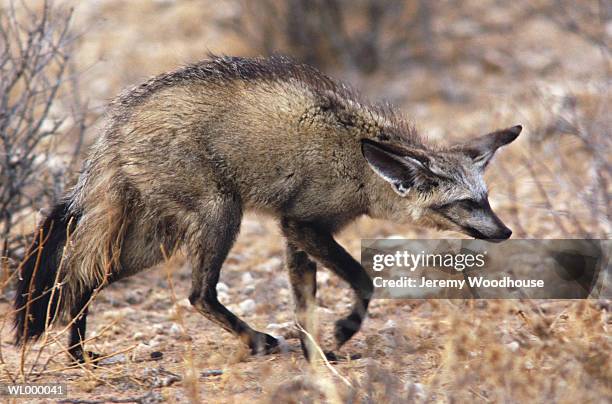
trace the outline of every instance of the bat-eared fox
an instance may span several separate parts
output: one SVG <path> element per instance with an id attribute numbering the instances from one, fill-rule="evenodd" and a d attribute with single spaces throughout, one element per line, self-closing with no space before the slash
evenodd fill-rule
<path id="1" fill-rule="evenodd" d="M 461 232 L 476 238 L 496 240 L 509 239 L 511 232 L 491 209 L 482 173 L 497 149 L 515 140 L 521 131 L 521 125 L 496 131 L 461 144 L 441 147 L 426 143 L 411 125 L 389 107 L 367 104 L 351 90 L 310 67 L 279 57 L 256 59 L 212 56 L 206 60 L 160 75 L 123 93 L 109 106 L 105 128 L 91 149 L 75 186 L 52 208 L 41 223 L 19 271 L 15 321 L 17 344 L 38 338 L 56 320 L 71 321 L 69 351 L 75 361 L 98 358 L 83 351 L 88 303 L 98 289 L 162 262 L 165 252 L 182 247 L 192 263 L 192 287 L 189 299 L 197 311 L 243 341 L 255 355 L 277 351 L 279 343 L 275 337 L 255 330 L 219 302 L 216 289 L 221 269 L 239 231 L 243 213 L 249 209 L 276 217 L 286 241 L 286 262 L 294 295 L 297 323 L 306 328 L 306 311 L 316 292 L 316 262 L 334 272 L 354 289 L 356 298 L 350 314 L 336 322 L 334 333 L 337 350 L 359 330 L 373 292 L 372 280 L 360 264 L 334 240 L 334 234 L 361 215 Z M 302 332 L 302 348 L 308 358 L 307 334 Z"/>

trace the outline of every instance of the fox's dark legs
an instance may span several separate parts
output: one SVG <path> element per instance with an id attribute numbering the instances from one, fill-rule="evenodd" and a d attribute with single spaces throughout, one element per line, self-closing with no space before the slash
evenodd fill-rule
<path id="1" fill-rule="evenodd" d="M 298 222 L 284 219 L 282 223 L 283 232 L 287 239 L 332 271 L 349 284 L 356 294 L 356 300 L 350 314 L 336 322 L 334 334 L 338 349 L 358 331 L 367 312 L 367 308 L 374 290 L 372 280 L 361 265 L 341 246 L 336 242 L 330 232 L 311 223 Z"/>
<path id="2" fill-rule="evenodd" d="M 295 302 L 296 323 L 310 334 L 313 331 L 311 323 L 313 319 L 312 315 L 315 308 L 316 288 L 316 264 L 308 258 L 307 253 L 298 249 L 292 242 L 287 241 L 286 252 L 286 262 Z M 305 358 L 310 359 L 313 352 L 311 343 L 307 335 L 300 330 L 300 342 Z"/>
<path id="3" fill-rule="evenodd" d="M 190 252 L 192 256 L 192 289 L 189 300 L 200 313 L 226 330 L 240 338 L 251 350 L 252 354 L 263 354 L 273 352 L 278 346 L 278 341 L 270 335 L 253 330 L 249 325 L 230 311 L 218 301 L 216 288 L 219 278 L 222 265 L 233 244 L 239 229 L 242 213 L 241 207 L 238 200 L 233 199 L 220 201 L 216 200 L 215 213 L 206 218 L 206 222 L 202 224 L 204 230 L 198 234 L 197 239 L 190 244 Z"/>
<path id="4" fill-rule="evenodd" d="M 68 351 L 74 361 L 82 363 L 86 361 L 83 343 L 85 339 L 88 310 L 86 306 L 89 302 L 92 295 L 92 291 L 83 294 L 71 310 L 71 317 L 74 321 L 71 326 L 70 330 L 69 345 Z M 98 359 L 99 355 L 91 352 L 87 352 L 87 355 L 90 360 Z"/>

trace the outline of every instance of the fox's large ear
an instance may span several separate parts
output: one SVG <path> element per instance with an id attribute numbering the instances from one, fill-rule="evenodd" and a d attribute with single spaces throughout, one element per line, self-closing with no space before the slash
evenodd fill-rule
<path id="1" fill-rule="evenodd" d="M 458 149 L 469 156 L 473 160 L 475 164 L 483 169 L 487 166 L 497 149 L 515 140 L 522 131 L 522 125 L 517 125 L 512 127 L 496 131 L 474 139 L 462 144 L 455 146 L 454 149 Z"/>
<path id="2" fill-rule="evenodd" d="M 366 160 L 372 169 L 381 177 L 392 185 L 394 190 L 401 196 L 405 196 L 411 188 L 421 179 L 434 177 L 435 175 L 430 168 L 430 158 L 423 151 L 381 143 L 368 139 L 363 139 L 361 142 L 362 152 Z"/>

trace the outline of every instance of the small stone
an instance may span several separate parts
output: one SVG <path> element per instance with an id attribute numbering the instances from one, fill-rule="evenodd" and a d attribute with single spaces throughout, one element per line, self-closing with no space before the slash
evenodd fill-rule
<path id="1" fill-rule="evenodd" d="M 173 383 L 181 380 L 181 377 L 178 375 L 168 371 L 162 368 L 145 368 L 141 378 L 146 379 L 151 386 L 152 387 L 167 387 L 173 384 Z M 161 352 L 158 353 L 161 355 Z"/>
<path id="2" fill-rule="evenodd" d="M 214 369 L 210 370 L 206 370 L 201 372 L 201 376 L 206 377 L 215 376 L 219 376 L 223 375 L 223 370 L 219 369 Z"/>
<path id="3" fill-rule="evenodd" d="M 183 329 L 179 324 L 175 323 L 173 323 L 169 330 L 169 334 L 175 336 L 180 336 L 184 334 L 184 330 Z"/>
<path id="4" fill-rule="evenodd" d="M 228 293 L 222 292 L 220 293 L 218 293 L 217 296 L 218 300 L 223 304 L 226 304 L 232 300 L 229 295 Z"/>
<path id="5" fill-rule="evenodd" d="M 516 352 L 520 347 L 519 343 L 517 341 L 513 341 L 507 344 L 506 343 L 506 347 L 512 352 Z"/>
<path id="6" fill-rule="evenodd" d="M 104 365 L 116 364 L 121 363 L 125 363 L 127 359 L 126 355 L 124 354 L 119 354 L 114 356 L 100 360 L 99 364 Z"/>
<path id="7" fill-rule="evenodd" d="M 327 285 L 329 281 L 330 277 L 330 276 L 328 272 L 320 271 L 317 274 L 317 280 L 320 284 L 325 285 Z"/>
<path id="8" fill-rule="evenodd" d="M 278 257 L 273 257 L 261 264 L 255 267 L 256 270 L 266 272 L 270 272 L 274 271 L 278 269 L 282 266 L 282 259 Z"/>
<path id="9" fill-rule="evenodd" d="M 276 340 L 277 339 L 279 351 L 282 353 L 288 353 L 290 349 L 289 344 L 288 344 L 283 336 L 275 336 Z"/>
<path id="10" fill-rule="evenodd" d="M 394 320 L 390 319 L 384 324 L 383 328 L 395 328 L 396 326 L 396 322 Z"/>
<path id="11" fill-rule="evenodd" d="M 276 277 L 272 280 L 271 285 L 281 293 L 286 292 L 288 292 L 289 285 L 288 281 L 286 277 L 280 276 L 282 277 Z"/>
<path id="12" fill-rule="evenodd" d="M 243 283 L 248 285 L 253 283 L 254 281 L 254 280 L 250 272 L 243 273 L 241 279 L 242 283 Z"/>
<path id="13" fill-rule="evenodd" d="M 273 331 L 277 331 L 283 329 L 289 328 L 293 326 L 293 323 L 291 322 L 285 322 L 283 323 L 270 323 L 266 328 L 269 330 Z"/>
<path id="14" fill-rule="evenodd" d="M 159 346 L 164 340 L 165 337 L 161 335 L 156 335 L 149 343 L 150 346 L 153 347 Z"/>
<path id="15" fill-rule="evenodd" d="M 144 294 L 142 291 L 138 290 L 133 290 L 127 292 L 125 299 L 126 302 L 132 305 L 136 305 L 142 303 L 144 300 Z"/>
<path id="16" fill-rule="evenodd" d="M 225 283 L 221 282 L 219 282 L 216 287 L 217 292 L 220 293 L 227 293 L 229 292 L 229 288 Z"/>
<path id="17" fill-rule="evenodd" d="M 246 299 L 239 304 L 239 309 L 240 309 L 242 313 L 246 313 L 253 312 L 255 309 L 256 305 L 254 300 L 252 299 Z"/>
<path id="18" fill-rule="evenodd" d="M 135 360 L 140 360 L 147 356 L 148 356 L 148 351 L 149 353 L 151 347 L 145 343 L 139 343 L 132 352 L 132 359 Z"/>
<path id="19" fill-rule="evenodd" d="M 154 330 L 156 334 L 165 334 L 166 332 L 166 326 L 163 324 L 154 324 L 153 326 L 153 330 Z"/>
<path id="20" fill-rule="evenodd" d="M 23 257 L 25 254 L 25 248 L 23 247 L 19 247 L 14 250 L 15 257 Z"/>

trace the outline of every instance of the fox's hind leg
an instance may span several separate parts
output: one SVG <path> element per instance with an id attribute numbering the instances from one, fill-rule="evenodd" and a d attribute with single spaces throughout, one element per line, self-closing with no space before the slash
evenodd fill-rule
<path id="1" fill-rule="evenodd" d="M 97 360 L 100 356 L 99 354 L 87 351 L 84 351 L 84 345 L 86 330 L 86 325 L 89 305 L 92 294 L 91 291 L 81 295 L 76 304 L 71 310 L 71 315 L 72 323 L 70 331 L 68 351 L 73 361 L 83 363 L 88 360 L 93 361 Z"/>
<path id="2" fill-rule="evenodd" d="M 162 252 L 161 245 L 169 255 L 175 245 L 175 240 L 161 237 L 156 229 L 173 225 L 168 221 L 159 221 L 154 223 L 140 215 L 133 215 L 126 231 L 119 258 L 119 264 L 112 267 L 102 284 L 95 287 L 90 287 L 79 295 L 70 311 L 70 317 L 72 324 L 70 329 L 69 346 L 68 350 L 73 360 L 81 363 L 87 360 L 94 362 L 103 355 L 84 350 L 84 344 L 86 337 L 86 327 L 89 305 L 92 301 L 92 296 L 102 289 L 114 282 L 128 277 L 153 266 L 162 261 L 164 257 Z"/>
<path id="3" fill-rule="evenodd" d="M 240 338 L 250 349 L 253 354 L 264 354 L 274 352 L 278 347 L 277 339 L 267 334 L 256 331 L 230 311 L 218 301 L 216 288 L 219 278 L 222 265 L 238 234 L 242 213 L 242 209 L 238 198 L 232 197 L 216 199 L 213 209 L 208 211 L 206 216 L 198 225 L 200 231 L 194 233 L 189 241 L 189 252 L 192 258 L 192 289 L 189 299 L 192 304 L 200 313 L 226 330 Z"/>
<path id="4" fill-rule="evenodd" d="M 86 361 L 86 355 L 83 344 L 85 339 L 87 317 L 88 313 L 88 308 L 84 306 L 90 297 L 79 299 L 79 304 L 72 310 L 71 315 L 74 322 L 72 324 L 70 330 L 69 344 L 68 351 L 73 360 L 81 363 Z M 88 355 L 90 359 L 94 359 L 98 357 L 94 352 Z"/>

